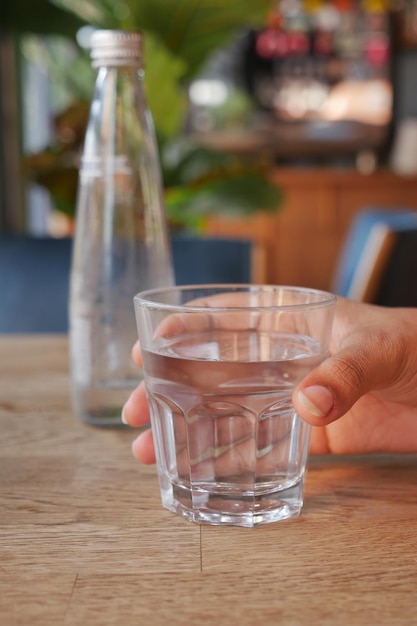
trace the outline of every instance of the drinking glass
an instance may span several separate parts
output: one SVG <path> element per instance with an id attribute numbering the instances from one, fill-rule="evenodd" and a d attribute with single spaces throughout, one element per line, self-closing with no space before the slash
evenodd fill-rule
<path id="1" fill-rule="evenodd" d="M 336 297 L 330 293 L 299 287 L 257 285 L 193 285 L 149 290 L 139 293 L 134 299 L 139 338 L 142 352 L 144 376 L 151 417 L 162 503 L 168 509 L 195 522 L 251 527 L 294 517 L 300 514 L 303 502 L 303 488 L 309 440 L 309 425 L 299 418 L 292 404 L 292 392 L 297 383 L 328 354 Z"/>

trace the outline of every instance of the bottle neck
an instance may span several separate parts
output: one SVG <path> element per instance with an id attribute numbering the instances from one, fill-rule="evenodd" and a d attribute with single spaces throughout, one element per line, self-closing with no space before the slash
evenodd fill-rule
<path id="1" fill-rule="evenodd" d="M 117 65 L 108 64 L 104 65 L 97 66 L 97 77 L 102 76 L 103 77 L 109 75 L 117 76 L 121 76 L 129 79 L 142 81 L 144 77 L 144 72 L 143 68 L 137 65 Z"/>
<path id="2" fill-rule="evenodd" d="M 94 96 L 91 105 L 88 125 L 85 140 L 84 158 L 94 159 L 99 156 L 103 159 L 103 154 L 110 155 L 123 154 L 133 155 L 138 144 L 149 134 L 150 116 L 142 83 L 143 72 L 139 67 L 111 66 L 101 66 L 98 70 L 95 86 Z"/>
<path id="3" fill-rule="evenodd" d="M 143 81 L 144 73 L 142 69 L 135 66 L 101 66 L 98 70 L 96 81 L 95 94 L 94 100 L 99 100 L 103 103 L 107 100 L 111 100 L 116 99 L 123 108 L 131 106 L 141 109 L 146 106 L 146 102 L 143 87 Z"/>

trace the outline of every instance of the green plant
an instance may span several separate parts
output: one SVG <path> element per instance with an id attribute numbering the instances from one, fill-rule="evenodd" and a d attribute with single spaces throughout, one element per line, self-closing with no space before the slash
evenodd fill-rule
<path id="1" fill-rule="evenodd" d="M 277 210 L 281 203 L 281 192 L 268 178 L 270 163 L 256 156 L 256 163 L 251 158 L 210 150 L 184 137 L 183 127 L 188 105 L 184 93 L 185 86 L 199 73 L 212 52 L 229 42 L 237 30 L 262 24 L 272 0 L 140 0 L 33 0 L 30 8 L 43 6 L 43 16 L 50 8 L 51 18 L 45 20 L 52 32 L 67 34 L 84 23 L 100 28 L 141 30 L 145 37 L 146 72 L 145 81 L 149 105 L 153 115 L 159 141 L 165 191 L 165 200 L 168 216 L 172 224 L 181 227 L 200 229 L 208 213 L 248 214 L 258 210 Z M 61 133 L 63 121 L 69 124 L 77 117 L 75 112 L 81 108 L 85 116 L 85 104 L 91 93 L 79 94 L 80 106 L 73 106 L 58 119 L 56 145 L 50 147 L 40 155 L 34 155 L 26 160 L 26 174 L 51 189 L 57 170 L 67 170 L 73 182 L 75 166 L 70 157 L 79 151 L 82 132 L 76 132 L 70 141 L 65 140 L 65 134 Z M 55 186 L 55 200 L 59 209 L 70 212 L 74 199 L 64 192 L 66 185 Z M 59 30 L 66 20 L 57 20 L 57 11 L 70 17 L 65 29 Z M 90 62 L 82 50 L 78 50 L 78 55 L 87 68 Z M 81 122 L 77 118 L 78 130 Z M 56 197 L 60 189 L 61 197 Z"/>

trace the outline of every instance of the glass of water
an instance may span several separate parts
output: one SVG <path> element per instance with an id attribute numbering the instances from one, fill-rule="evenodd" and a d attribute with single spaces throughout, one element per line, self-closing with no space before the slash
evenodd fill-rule
<path id="1" fill-rule="evenodd" d="M 299 516 L 303 502 L 303 488 L 309 440 L 309 427 L 295 412 L 291 399 L 295 385 L 327 356 L 336 299 L 332 294 L 312 289 L 282 286 L 228 285 L 197 285 L 148 290 L 138 294 L 134 299 L 145 381 L 151 416 L 162 502 L 164 507 L 195 522 L 250 527 Z"/>

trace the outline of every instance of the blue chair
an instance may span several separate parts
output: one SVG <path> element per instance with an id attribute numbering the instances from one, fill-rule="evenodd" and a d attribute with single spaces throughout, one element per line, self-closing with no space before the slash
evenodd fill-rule
<path id="1" fill-rule="evenodd" d="M 415 228 L 392 230 L 390 234 L 392 241 L 390 248 L 389 256 L 386 260 L 377 285 L 374 291 L 373 303 L 388 306 L 417 307 L 417 225 Z"/>
<path id="2" fill-rule="evenodd" d="M 68 303 L 69 275 L 71 259 L 72 239 L 37 238 L 28 236 L 2 236 L 0 240 L 0 333 L 65 333 L 68 329 Z M 194 284 L 207 282 L 238 283 L 251 282 L 252 243 L 248 241 L 183 235 L 172 235 L 173 261 L 177 284 Z"/>
<path id="3" fill-rule="evenodd" d="M 370 302 L 387 306 L 417 306 L 417 210 L 405 208 L 367 208 L 357 214 L 351 225 L 336 268 L 332 289 L 335 293 L 355 300 Z"/>
<path id="4" fill-rule="evenodd" d="M 252 275 L 252 245 L 251 241 L 226 238 L 202 237 L 184 234 L 176 234 L 171 237 L 174 269 L 177 285 L 189 284 L 216 283 L 250 283 Z"/>
<path id="5" fill-rule="evenodd" d="M 68 332 L 68 302 L 69 274 L 72 240 L 68 239 L 38 238 L 26 236 L 2 236 L 0 240 L 0 333 L 24 333 L 28 332 L 47 333 L 57 333 Z"/>

